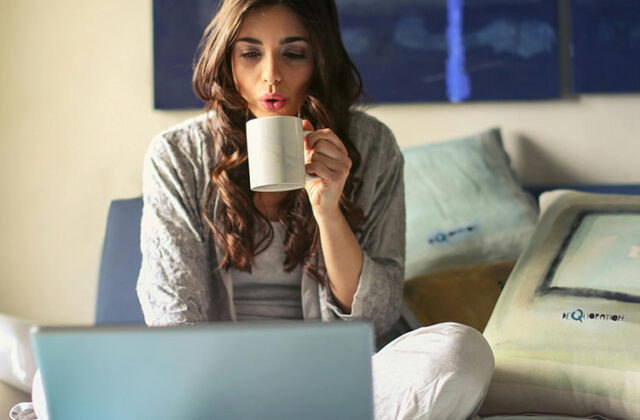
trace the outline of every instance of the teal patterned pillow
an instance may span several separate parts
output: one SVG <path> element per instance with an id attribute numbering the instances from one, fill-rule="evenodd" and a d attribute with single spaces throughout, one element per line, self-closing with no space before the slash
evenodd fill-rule
<path id="1" fill-rule="evenodd" d="M 537 218 L 537 207 L 534 200 L 523 190 L 510 166 L 509 158 L 503 147 L 499 129 L 493 129 L 476 135 L 464 138 L 403 149 L 405 161 L 404 177 L 407 220 L 406 233 L 406 280 L 430 272 L 460 267 L 466 267 L 491 262 L 517 259 L 533 231 Z"/>

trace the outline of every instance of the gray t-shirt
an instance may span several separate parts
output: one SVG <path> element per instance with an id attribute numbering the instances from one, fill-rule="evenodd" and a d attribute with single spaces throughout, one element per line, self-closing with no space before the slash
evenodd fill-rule
<path id="1" fill-rule="evenodd" d="M 302 270 L 299 264 L 290 272 L 286 272 L 283 267 L 285 258 L 284 242 L 287 230 L 281 222 L 271 222 L 274 234 L 271 242 L 266 249 L 255 256 L 251 273 L 245 272 L 232 268 L 228 271 L 232 279 L 233 291 L 233 301 L 238 321 L 274 320 L 283 319 L 303 319 L 301 299 L 301 290 Z"/>
<path id="2" fill-rule="evenodd" d="M 146 324 L 156 326 L 213 321 L 229 321 L 237 319 L 234 303 L 232 280 L 227 270 L 216 270 L 221 252 L 213 238 L 212 232 L 202 215 L 211 183 L 213 139 L 206 124 L 207 115 L 203 114 L 175 126 L 157 135 L 151 143 L 145 157 L 143 173 L 143 193 L 144 205 L 141 226 L 142 261 L 137 289 Z M 362 112 L 353 111 L 349 135 L 361 156 L 361 163 L 355 174 L 360 180 L 353 198 L 368 219 L 356 236 L 363 251 L 363 263 L 350 314 L 343 313 L 335 303 L 329 287 L 323 287 L 304 273 L 301 280 L 302 317 L 307 320 L 320 319 L 324 321 L 366 319 L 372 322 L 378 335 L 388 330 L 399 317 L 402 295 L 405 249 L 405 216 L 402 155 L 390 130 L 376 119 Z M 218 210 L 218 192 L 214 190 L 209 216 L 215 221 Z"/>

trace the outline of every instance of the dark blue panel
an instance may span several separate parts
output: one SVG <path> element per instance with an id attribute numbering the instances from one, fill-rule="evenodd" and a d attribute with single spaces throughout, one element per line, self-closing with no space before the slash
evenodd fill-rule
<path id="1" fill-rule="evenodd" d="M 363 77 L 367 93 L 378 102 L 544 99 L 558 97 L 557 8 L 556 0 L 337 0 L 343 38 L 347 49 Z M 154 0 L 154 59 L 156 108 L 199 108 L 202 104 L 191 91 L 191 68 L 195 49 L 216 5 L 216 0 Z"/>
<path id="2" fill-rule="evenodd" d="M 217 0 L 153 0 L 153 31 L 154 53 L 154 104 L 156 109 L 173 109 L 202 108 L 203 102 L 197 97 L 193 91 L 191 82 L 193 61 L 197 46 L 207 25 L 211 19 L 217 7 Z"/>
<path id="3" fill-rule="evenodd" d="M 541 99 L 558 97 L 557 5 L 555 0 L 406 0 L 393 2 L 386 0 L 337 0 L 345 45 L 362 74 L 367 92 L 376 100 L 382 102 Z M 456 9 L 462 14 L 456 17 Z"/>
<path id="4" fill-rule="evenodd" d="M 640 0 L 572 0 L 572 48 L 573 86 L 575 92 L 625 92 L 640 91 Z"/>

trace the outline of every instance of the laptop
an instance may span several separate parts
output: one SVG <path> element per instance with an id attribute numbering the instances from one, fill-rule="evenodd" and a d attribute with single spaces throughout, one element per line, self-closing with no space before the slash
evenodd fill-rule
<path id="1" fill-rule="evenodd" d="M 371 360 L 374 342 L 371 324 L 364 322 L 320 322 L 284 321 L 253 323 L 213 323 L 161 328 L 148 328 L 144 325 L 80 327 L 35 327 L 32 331 L 32 340 L 45 391 L 50 420 L 105 420 L 302 419 L 373 419 Z"/>

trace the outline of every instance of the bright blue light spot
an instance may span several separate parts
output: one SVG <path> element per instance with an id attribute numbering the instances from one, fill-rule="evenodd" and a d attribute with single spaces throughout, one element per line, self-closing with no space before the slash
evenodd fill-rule
<path id="1" fill-rule="evenodd" d="M 447 31 L 448 51 L 449 53 L 446 65 L 447 81 L 447 96 L 451 102 L 460 102 L 470 96 L 471 92 L 470 80 L 468 75 L 465 71 L 465 55 L 463 29 L 463 12 L 464 4 L 463 0 L 447 0 L 448 8 L 448 24 Z"/>

